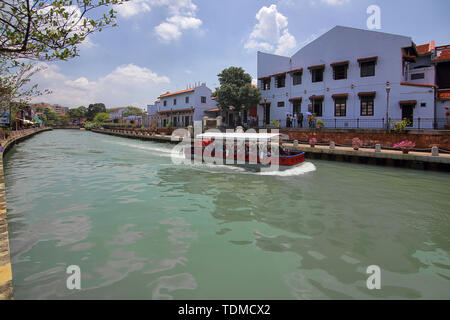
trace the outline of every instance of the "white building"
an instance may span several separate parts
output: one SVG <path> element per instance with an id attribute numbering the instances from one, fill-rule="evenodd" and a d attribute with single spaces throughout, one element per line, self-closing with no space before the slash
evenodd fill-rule
<path id="1" fill-rule="evenodd" d="M 193 125 L 193 121 L 201 121 L 206 111 L 216 107 L 216 102 L 211 97 L 212 92 L 203 82 L 201 85 L 181 91 L 173 92 L 167 92 L 161 95 L 156 103 L 148 106 L 147 111 L 148 115 L 153 115 L 158 122 L 158 126 L 165 127 L 170 121 L 171 127 L 186 127 L 189 125 Z"/>
<path id="2" fill-rule="evenodd" d="M 118 122 L 119 119 L 122 119 L 122 116 L 123 112 L 127 109 L 123 108 L 116 108 L 111 110 L 110 109 L 109 115 L 109 119 L 111 119 L 115 122 Z"/>
<path id="3" fill-rule="evenodd" d="M 386 126 L 386 118 L 392 119 L 391 123 L 406 118 L 410 120 L 413 128 L 432 128 L 437 123 L 436 102 L 435 70 L 431 60 L 425 52 L 418 53 L 416 46 L 410 37 L 345 27 L 337 26 L 301 49 L 291 57 L 287 57 L 258 52 L 257 61 L 258 85 L 261 89 L 262 101 L 258 108 L 258 117 L 261 123 L 269 124 L 271 120 L 278 120 L 285 126 L 287 114 L 304 114 L 303 126 L 307 126 L 307 112 L 311 112 L 318 118 L 323 120 L 326 128 L 382 128 Z"/>

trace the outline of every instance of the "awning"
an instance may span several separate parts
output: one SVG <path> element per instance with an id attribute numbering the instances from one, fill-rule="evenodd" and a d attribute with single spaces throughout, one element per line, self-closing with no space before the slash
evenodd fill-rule
<path id="1" fill-rule="evenodd" d="M 313 95 L 312 97 L 311 95 L 309 99 L 312 100 L 323 100 L 324 98 L 324 96 L 323 95 L 317 96 L 318 95 Z"/>
<path id="2" fill-rule="evenodd" d="M 344 61 L 332 63 L 330 64 L 332 67 L 337 66 L 344 66 L 344 65 L 348 66 L 350 62 L 349 60 L 345 61 Z"/>
<path id="3" fill-rule="evenodd" d="M 404 105 L 414 105 L 414 107 L 417 103 L 417 100 L 405 100 L 403 101 L 399 101 L 399 103 L 401 106 Z"/>
<path id="4" fill-rule="evenodd" d="M 333 94 L 332 97 L 334 99 L 339 98 L 343 98 L 347 99 L 348 98 L 348 94 L 346 93 L 342 94 Z"/>
<path id="5" fill-rule="evenodd" d="M 302 101 L 302 97 L 293 97 L 295 98 L 290 98 L 289 101 L 291 102 L 298 101 Z"/>
<path id="6" fill-rule="evenodd" d="M 303 72 L 303 68 L 300 68 L 296 69 L 289 71 L 289 73 Z"/>
<path id="7" fill-rule="evenodd" d="M 359 92 L 358 95 L 360 97 L 374 97 L 376 96 L 376 92 L 374 91 L 372 92 Z"/>
<path id="8" fill-rule="evenodd" d="M 309 66 L 308 68 L 309 70 L 318 69 L 325 69 L 325 64 L 321 64 L 323 65 L 317 65 Z"/>
<path id="9" fill-rule="evenodd" d="M 42 122 L 39 118 L 35 117 L 32 118 L 39 123 L 43 123 Z"/>
<path id="10" fill-rule="evenodd" d="M 212 108 L 214 109 L 210 109 L 203 111 L 209 113 L 219 112 L 219 108 Z"/>
<path id="11" fill-rule="evenodd" d="M 378 56 L 373 56 L 375 57 L 362 58 L 358 59 L 359 64 L 360 63 L 369 62 L 375 61 L 375 63 L 377 62 L 378 58 Z"/>

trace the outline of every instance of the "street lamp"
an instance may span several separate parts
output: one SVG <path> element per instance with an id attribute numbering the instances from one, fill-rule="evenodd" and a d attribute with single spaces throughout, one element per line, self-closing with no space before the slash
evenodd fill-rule
<path id="1" fill-rule="evenodd" d="M 389 100 L 391 88 L 390 86 L 390 82 L 388 81 L 387 80 L 386 85 L 387 100 L 386 117 L 386 130 L 389 131 Z"/>
<path id="2" fill-rule="evenodd" d="M 264 114 L 263 117 L 264 121 L 263 125 L 267 124 L 267 122 L 268 122 L 266 118 L 267 116 L 267 98 L 264 98 L 264 109 L 263 107 L 264 111 L 263 109 Z"/>

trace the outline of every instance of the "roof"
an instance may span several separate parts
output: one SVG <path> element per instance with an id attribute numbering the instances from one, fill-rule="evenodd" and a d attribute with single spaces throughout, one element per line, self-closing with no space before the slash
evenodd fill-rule
<path id="1" fill-rule="evenodd" d="M 232 133 L 212 132 L 208 132 L 199 135 L 195 138 L 204 139 L 209 139 L 214 138 L 225 139 L 248 140 L 257 140 L 261 141 L 262 140 L 269 141 L 277 137 L 283 139 L 289 138 L 285 134 L 265 133 Z"/>
<path id="2" fill-rule="evenodd" d="M 425 55 L 431 53 L 431 51 L 435 49 L 435 41 L 433 40 L 429 43 L 425 44 L 416 46 L 417 51 L 419 55 Z"/>
<path id="3" fill-rule="evenodd" d="M 450 89 L 445 89 L 447 90 L 439 90 L 438 93 L 438 99 L 445 100 L 450 100 Z"/>
<path id="4" fill-rule="evenodd" d="M 190 88 L 192 89 L 189 89 L 173 92 L 172 93 L 168 92 L 164 94 L 160 95 L 159 99 L 160 98 L 165 98 L 167 97 L 176 95 L 190 92 L 194 92 L 195 90 L 195 88 Z"/>
<path id="5" fill-rule="evenodd" d="M 450 61 L 450 50 L 446 49 L 448 50 L 444 50 L 440 53 L 439 57 L 437 57 L 434 61 L 440 62 L 449 61 Z"/>

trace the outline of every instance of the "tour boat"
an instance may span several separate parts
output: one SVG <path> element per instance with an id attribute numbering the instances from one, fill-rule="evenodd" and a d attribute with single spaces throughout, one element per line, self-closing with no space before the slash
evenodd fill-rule
<path id="1" fill-rule="evenodd" d="M 283 141 L 289 137 L 285 135 L 273 133 L 232 133 L 208 132 L 203 134 L 197 135 L 192 144 L 184 148 L 185 157 L 189 159 L 194 159 L 213 164 L 219 164 L 256 167 L 269 167 L 274 165 L 282 169 L 285 169 L 305 162 L 305 153 L 298 151 L 291 151 L 285 150 L 282 146 Z M 218 144 L 213 143 L 217 140 L 223 146 L 223 150 L 216 150 Z"/>

